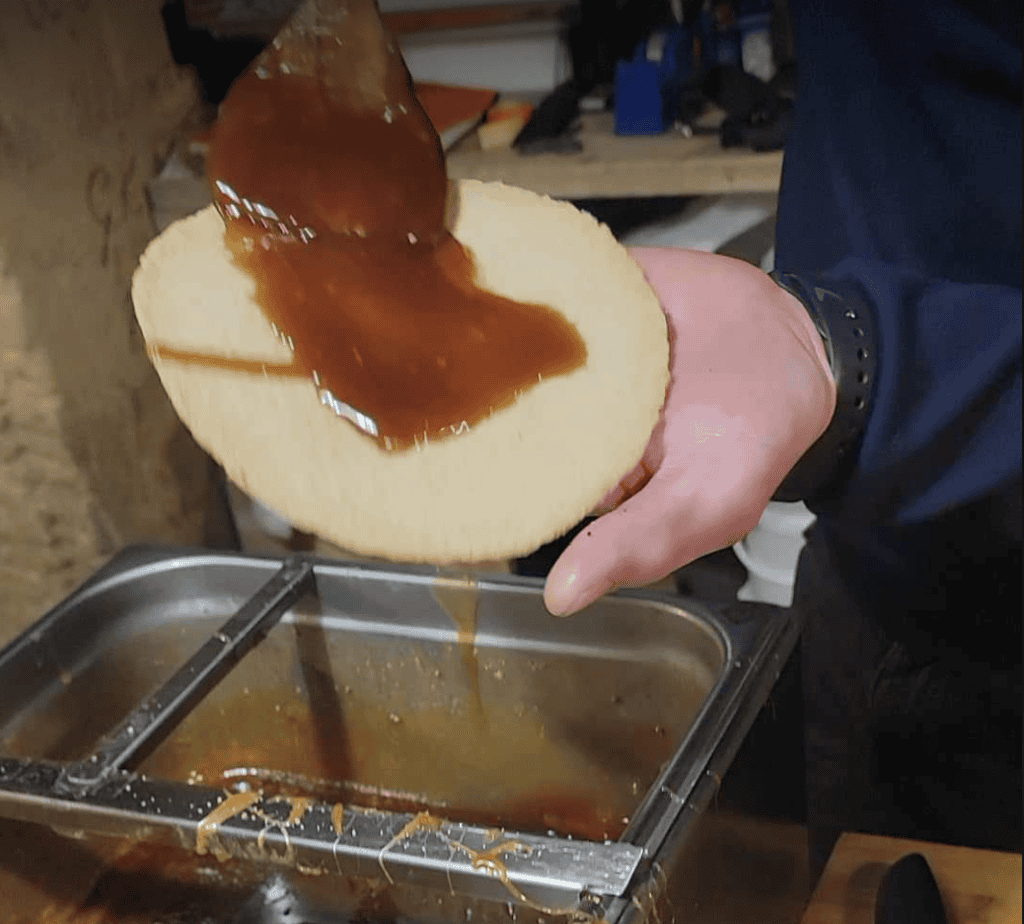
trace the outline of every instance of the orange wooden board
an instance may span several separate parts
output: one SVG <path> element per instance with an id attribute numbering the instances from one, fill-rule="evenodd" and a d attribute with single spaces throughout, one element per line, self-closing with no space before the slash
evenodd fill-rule
<path id="1" fill-rule="evenodd" d="M 481 120 L 489 107 L 494 103 L 498 95 L 496 91 L 482 88 L 463 87 L 424 82 L 415 84 L 415 91 L 423 108 L 438 134 L 444 142 L 445 134 L 464 125 L 468 129 Z"/>

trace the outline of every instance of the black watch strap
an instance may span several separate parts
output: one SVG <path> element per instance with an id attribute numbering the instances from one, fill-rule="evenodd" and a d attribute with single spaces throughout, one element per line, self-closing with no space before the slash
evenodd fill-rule
<path id="1" fill-rule="evenodd" d="M 778 285 L 793 295 L 804 304 L 822 338 L 837 389 L 836 408 L 828 428 L 801 458 L 773 496 L 778 501 L 814 500 L 822 498 L 839 485 L 852 465 L 871 408 L 876 378 L 878 336 L 873 310 L 851 292 L 837 293 L 821 280 L 805 280 L 793 274 L 774 271 L 770 275 Z"/>

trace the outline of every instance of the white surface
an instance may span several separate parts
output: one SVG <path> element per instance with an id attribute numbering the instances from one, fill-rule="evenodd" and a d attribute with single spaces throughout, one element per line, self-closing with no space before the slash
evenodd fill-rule
<path id="1" fill-rule="evenodd" d="M 543 96 L 571 75 L 569 56 L 560 38 L 560 23 L 552 21 L 404 36 L 400 41 L 403 56 L 414 80 L 491 88 L 503 92 Z M 379 0 L 382 13 L 501 4 L 509 0 Z"/>
<path id="2" fill-rule="evenodd" d="M 774 214 L 777 198 L 773 193 L 758 194 L 752 193 L 700 198 L 691 203 L 682 214 L 667 220 L 646 225 L 631 232 L 621 240 L 626 246 L 673 246 L 713 253 L 728 241 Z"/>
<path id="3" fill-rule="evenodd" d="M 794 585 L 792 580 L 785 580 L 786 575 L 764 567 L 754 560 L 749 558 L 738 543 L 734 548 L 741 563 L 748 569 L 748 578 L 744 585 L 736 592 L 739 600 L 763 602 L 785 607 L 791 606 L 793 597 Z"/>
<path id="4" fill-rule="evenodd" d="M 739 543 L 750 557 L 766 567 L 788 575 L 788 579 L 792 580 L 804 542 L 804 533 L 814 521 L 814 517 L 801 502 L 792 504 L 774 502 L 769 504 L 758 525 Z"/>
<path id="5" fill-rule="evenodd" d="M 755 600 L 786 606 L 791 605 L 797 565 L 805 541 L 804 534 L 814 521 L 814 515 L 801 503 L 787 503 L 771 502 L 755 528 L 734 547 L 736 555 L 748 570 L 748 580 L 738 592 L 738 599 Z"/>
<path id="6" fill-rule="evenodd" d="M 560 39 L 557 23 L 535 23 L 456 32 L 432 33 L 407 36 L 400 41 L 402 52 L 414 80 L 491 88 L 501 92 L 528 94 L 542 96 L 570 76 L 569 56 Z"/>

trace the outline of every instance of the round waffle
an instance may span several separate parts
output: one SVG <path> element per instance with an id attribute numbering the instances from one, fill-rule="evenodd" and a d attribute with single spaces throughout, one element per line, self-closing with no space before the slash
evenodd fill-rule
<path id="1" fill-rule="evenodd" d="M 463 181 L 453 185 L 452 232 L 473 254 L 480 286 L 513 299 L 552 306 L 578 328 L 589 353 L 585 364 L 569 374 L 546 379 L 464 434 L 390 453 L 320 403 L 312 381 L 231 371 L 153 357 L 157 371 L 182 421 L 242 489 L 302 529 L 358 553 L 405 561 L 444 563 L 497 560 L 526 554 L 571 528 L 638 462 L 656 423 L 668 382 L 669 349 L 665 317 L 639 268 L 603 225 L 569 204 L 501 184 Z M 146 342 L 177 349 L 280 364 L 291 359 L 253 298 L 254 281 L 234 264 L 223 240 L 223 223 L 212 206 L 171 226 L 146 248 L 132 283 L 135 308 Z"/>

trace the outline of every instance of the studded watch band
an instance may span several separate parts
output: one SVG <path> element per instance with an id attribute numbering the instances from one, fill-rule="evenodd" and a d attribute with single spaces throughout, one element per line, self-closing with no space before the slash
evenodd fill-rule
<path id="1" fill-rule="evenodd" d="M 793 274 L 776 271 L 770 274 L 775 282 L 802 302 L 808 311 L 822 339 L 837 388 L 836 408 L 828 428 L 800 459 L 775 493 L 774 499 L 780 501 L 813 500 L 823 498 L 837 488 L 851 467 L 871 409 L 876 379 L 878 346 L 877 327 L 872 309 L 848 292 L 836 293 L 827 281 L 805 279 Z"/>

